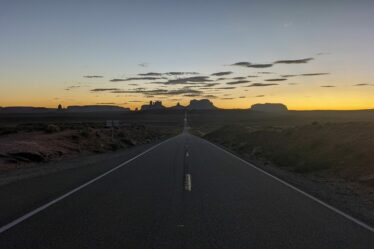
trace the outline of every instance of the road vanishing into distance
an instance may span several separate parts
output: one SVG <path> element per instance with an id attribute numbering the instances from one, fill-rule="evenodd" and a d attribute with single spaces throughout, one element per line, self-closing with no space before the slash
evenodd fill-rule
<path id="1" fill-rule="evenodd" d="M 181 134 L 145 149 L 120 164 L 109 168 L 105 171 L 65 190 L 62 186 L 75 180 L 75 176 L 85 174 L 84 170 L 79 173 L 63 173 L 40 178 L 38 182 L 34 180 L 22 181 L 4 187 L 0 194 L 2 204 L 0 218 L 0 248 L 106 248 L 184 248 L 188 249 L 201 248 L 334 248 L 367 249 L 374 248 L 374 233 L 372 228 L 276 178 L 209 142 L 185 132 Z M 24 192 L 16 191 L 21 188 Z"/>

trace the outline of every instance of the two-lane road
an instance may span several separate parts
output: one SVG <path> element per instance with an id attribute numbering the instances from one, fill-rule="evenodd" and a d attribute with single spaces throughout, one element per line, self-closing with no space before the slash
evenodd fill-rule
<path id="1" fill-rule="evenodd" d="M 40 210 L 21 222 L 16 222 L 0 234 L 0 248 L 156 248 L 325 248 L 374 248 L 374 233 L 367 227 L 343 215 L 270 176 L 206 141 L 185 132 L 168 140 L 108 173 L 66 195 Z"/>

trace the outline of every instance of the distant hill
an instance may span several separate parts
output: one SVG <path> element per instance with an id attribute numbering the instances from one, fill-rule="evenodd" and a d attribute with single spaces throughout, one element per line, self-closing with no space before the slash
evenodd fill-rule
<path id="1" fill-rule="evenodd" d="M 3 113 L 44 113 L 53 112 L 57 110 L 52 108 L 38 107 L 19 106 L 17 107 L 4 107 L 0 108 L 0 112 Z"/>
<path id="2" fill-rule="evenodd" d="M 250 110 L 254 111 L 267 112 L 287 112 L 288 110 L 287 106 L 283 104 L 279 103 L 266 103 L 262 104 L 258 103 L 251 106 Z"/>
<path id="3" fill-rule="evenodd" d="M 130 109 L 112 105 L 86 105 L 82 106 L 69 106 L 65 109 L 60 108 L 56 108 L 34 107 L 23 106 L 15 107 L 4 107 L 0 108 L 0 113 L 46 113 L 67 112 L 103 112 L 126 111 L 130 111 Z"/>
<path id="4" fill-rule="evenodd" d="M 203 99 L 199 100 L 193 99 L 195 100 L 191 100 L 189 106 L 188 104 L 187 109 L 192 110 L 214 110 L 219 109 L 215 106 L 214 106 L 212 102 L 208 99 Z"/>
<path id="5" fill-rule="evenodd" d="M 83 106 L 68 106 L 66 109 L 67 112 L 105 112 L 124 111 L 130 111 L 130 109 L 128 108 L 124 108 L 119 106 L 109 105 L 87 105 Z"/>

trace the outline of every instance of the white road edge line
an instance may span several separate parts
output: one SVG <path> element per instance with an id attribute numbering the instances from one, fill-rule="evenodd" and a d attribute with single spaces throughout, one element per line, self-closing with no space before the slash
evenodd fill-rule
<path id="1" fill-rule="evenodd" d="M 191 174 L 186 174 L 185 177 L 185 189 L 186 191 L 190 191 L 192 190 L 191 179 Z"/>
<path id="2" fill-rule="evenodd" d="M 77 187 L 63 195 L 37 208 L 27 213 L 20 217 L 5 225 L 1 227 L 0 228 L 0 234 L 1 234 L 6 231 L 20 223 L 33 216 L 46 209 L 56 203 L 62 200 L 80 190 L 95 182 L 109 174 L 115 171 L 128 164 L 136 159 L 153 150 L 165 143 L 177 137 L 178 136 L 174 136 L 174 137 L 168 139 L 162 142 L 155 145 L 132 158 L 122 163 L 108 171 L 83 184 Z"/>
<path id="3" fill-rule="evenodd" d="M 279 178 L 254 165 L 241 158 L 230 152 L 207 140 L 203 139 L 202 140 L 209 144 L 230 155 L 236 158 L 242 162 L 265 174 L 270 177 L 276 180 L 290 188 L 300 193 L 318 203 L 329 209 L 342 216 L 346 218 L 360 226 L 374 233 L 374 228 L 367 224 L 359 220 L 340 210 L 315 197 L 294 186 Z"/>

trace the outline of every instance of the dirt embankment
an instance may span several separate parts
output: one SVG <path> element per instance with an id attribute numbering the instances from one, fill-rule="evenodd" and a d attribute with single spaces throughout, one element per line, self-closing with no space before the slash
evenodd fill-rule
<path id="1" fill-rule="evenodd" d="M 258 128 L 247 126 L 226 126 L 210 133 L 204 136 L 208 139 L 222 145 L 240 154 L 252 159 L 270 161 L 276 165 L 290 171 L 307 175 L 309 174 L 336 177 L 351 181 L 357 182 L 374 187 L 374 123 L 353 123 L 327 123 L 323 124 L 315 123 L 298 127 L 286 128 Z"/>
<path id="2" fill-rule="evenodd" d="M 115 129 L 107 128 L 102 124 L 94 123 L 80 123 L 78 124 L 32 124 L 20 125 L 12 127 L 2 127 L 0 130 L 0 174 L 40 163 L 77 156 L 82 154 L 99 153 L 132 147 L 136 145 L 148 143 L 172 135 L 163 130 L 152 128 L 148 128 L 142 125 L 137 125 L 123 126 Z"/>
<path id="3" fill-rule="evenodd" d="M 269 172 L 304 190 L 370 224 L 374 225 L 374 123 L 361 123 L 357 122 L 345 123 L 319 123 L 315 122 L 311 124 L 287 128 L 240 125 L 233 125 L 225 126 L 205 135 L 204 138 L 221 145 Z"/>

